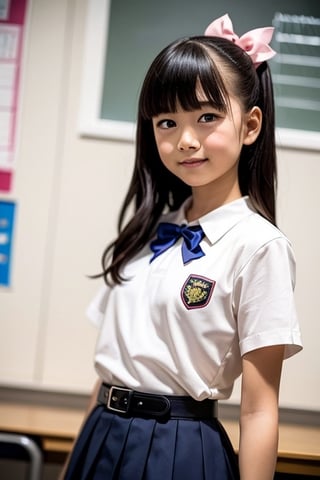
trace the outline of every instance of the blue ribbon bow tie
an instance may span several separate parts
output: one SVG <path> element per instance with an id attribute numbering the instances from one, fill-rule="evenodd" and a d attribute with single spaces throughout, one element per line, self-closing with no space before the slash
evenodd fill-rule
<path id="1" fill-rule="evenodd" d="M 184 240 L 182 246 L 182 255 L 184 264 L 194 259 L 200 258 L 205 255 L 200 246 L 200 243 L 205 235 L 200 225 L 191 226 L 181 225 L 181 226 L 171 223 L 159 223 L 157 230 L 157 238 L 150 243 L 150 247 L 154 254 L 151 259 L 150 263 L 158 256 L 175 244 L 182 235 Z"/>

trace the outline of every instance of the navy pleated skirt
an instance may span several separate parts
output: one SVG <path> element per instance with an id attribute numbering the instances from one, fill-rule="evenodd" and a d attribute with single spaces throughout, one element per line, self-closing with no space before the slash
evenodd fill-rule
<path id="1" fill-rule="evenodd" d="M 170 419 L 164 422 L 150 418 L 128 417 L 111 413 L 100 404 L 93 411 L 88 418 L 77 440 L 66 475 L 64 480 L 228 480 L 234 480 L 239 479 L 237 461 L 230 442 L 223 428 L 217 419 L 200 420 L 196 419 Z"/>

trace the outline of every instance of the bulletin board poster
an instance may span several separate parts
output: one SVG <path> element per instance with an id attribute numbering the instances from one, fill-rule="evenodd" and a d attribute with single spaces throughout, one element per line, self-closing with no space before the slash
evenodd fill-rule
<path id="1" fill-rule="evenodd" d="M 23 44 L 23 36 L 26 14 L 27 4 L 28 0 L 0 0 L 0 192 L 11 192 L 14 169 L 14 161 L 16 144 L 17 110 L 18 108 L 22 50 Z"/>
<path id="2" fill-rule="evenodd" d="M 14 225 L 15 207 L 15 203 L 10 201 L 0 201 L 0 286 L 10 287 L 10 278 L 12 259 L 12 251 L 13 235 Z"/>

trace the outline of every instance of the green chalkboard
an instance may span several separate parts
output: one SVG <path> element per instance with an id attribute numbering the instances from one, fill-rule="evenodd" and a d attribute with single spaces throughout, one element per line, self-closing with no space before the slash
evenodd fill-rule
<path id="1" fill-rule="evenodd" d="M 201 34 L 212 20 L 227 13 L 231 17 L 235 31 L 239 36 L 251 29 L 271 25 L 276 12 L 291 14 L 320 17 L 320 0 L 269 0 L 265 2 L 259 2 L 255 0 L 223 0 L 219 1 L 209 0 L 163 0 L 159 1 L 145 0 L 112 0 L 110 4 L 109 23 L 103 85 L 103 96 L 101 106 L 101 118 L 110 120 L 131 122 L 135 121 L 139 91 L 147 68 L 155 56 L 165 45 L 179 37 Z"/>

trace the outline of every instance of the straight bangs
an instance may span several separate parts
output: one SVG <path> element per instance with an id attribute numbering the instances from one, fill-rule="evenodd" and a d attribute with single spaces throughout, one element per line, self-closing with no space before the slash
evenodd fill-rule
<path id="1" fill-rule="evenodd" d="M 149 120 L 153 117 L 163 113 L 175 113 L 180 106 L 183 110 L 192 111 L 201 108 L 203 101 L 208 102 L 211 106 L 219 111 L 226 113 L 229 108 L 229 102 L 227 90 L 220 73 L 206 46 L 201 41 L 207 41 L 201 37 L 194 37 L 190 39 L 185 39 L 173 44 L 161 52 L 152 64 L 147 74 L 140 97 L 140 114 L 144 120 Z"/>

